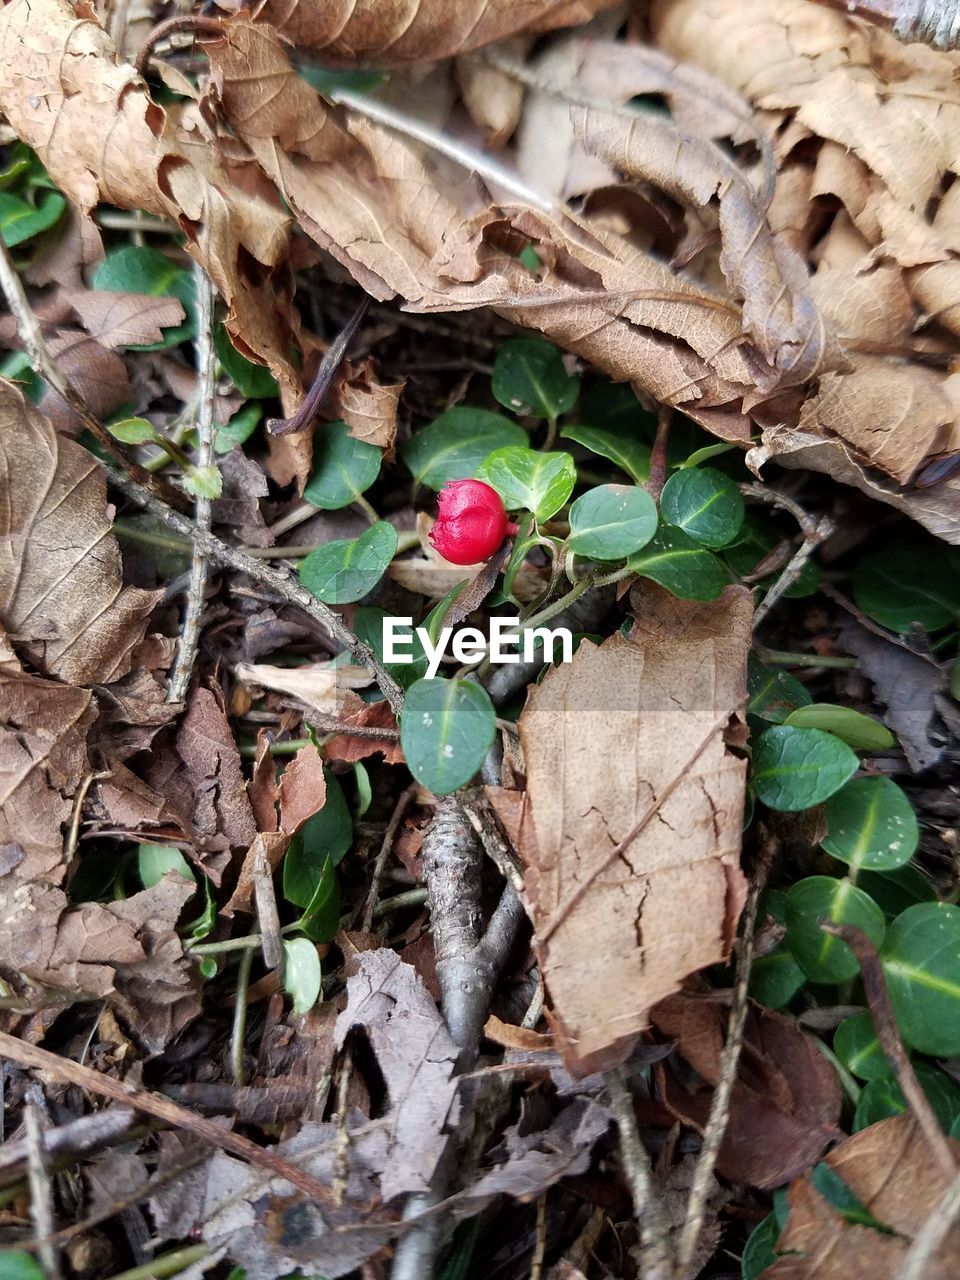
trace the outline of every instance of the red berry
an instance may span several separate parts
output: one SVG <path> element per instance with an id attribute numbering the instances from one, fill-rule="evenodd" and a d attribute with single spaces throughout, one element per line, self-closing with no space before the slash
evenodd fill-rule
<path id="1" fill-rule="evenodd" d="M 517 532 L 517 526 L 508 522 L 502 499 L 495 489 L 483 482 L 471 478 L 447 482 L 438 495 L 438 516 L 429 536 L 433 546 L 446 561 L 459 565 L 474 564 L 488 559 L 500 546 L 506 536 Z"/>

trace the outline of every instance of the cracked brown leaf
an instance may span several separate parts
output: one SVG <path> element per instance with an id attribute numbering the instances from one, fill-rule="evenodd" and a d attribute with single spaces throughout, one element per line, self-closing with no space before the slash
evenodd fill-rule
<path id="1" fill-rule="evenodd" d="M 682 602 L 648 583 L 636 589 L 635 626 L 630 638 L 617 634 L 598 646 L 584 640 L 571 663 L 554 667 L 530 693 L 519 723 L 528 776 L 520 835 L 527 899 L 558 1045 L 568 1070 L 579 1076 L 622 1061 L 649 1020 L 649 1010 L 691 974 L 727 955 L 742 901 L 744 879 L 738 866 L 746 765 L 725 749 L 723 731 L 742 706 L 752 610 L 747 592 L 732 588 L 711 605 Z"/>
<path id="2" fill-rule="evenodd" d="M 0 620 L 14 644 L 41 673 L 74 685 L 106 684 L 125 675 L 131 669 L 131 651 L 144 635 L 147 618 L 159 594 L 123 586 L 120 551 L 108 519 L 105 478 L 97 461 L 77 443 L 56 434 L 48 421 L 8 382 L 0 381 L 0 488 L 5 496 L 0 511 Z"/>
<path id="3" fill-rule="evenodd" d="M 163 339 L 163 329 L 182 323 L 185 315 L 182 304 L 174 298 L 127 293 L 72 288 L 64 291 L 64 295 L 90 335 L 107 348 L 158 342 Z"/>

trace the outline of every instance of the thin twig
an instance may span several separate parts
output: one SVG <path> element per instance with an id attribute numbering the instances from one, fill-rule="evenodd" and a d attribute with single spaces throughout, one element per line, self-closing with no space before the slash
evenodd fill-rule
<path id="1" fill-rule="evenodd" d="M 52 1188 L 45 1162 L 42 1126 L 39 1107 L 32 1100 L 28 1100 L 24 1108 L 24 1120 L 27 1150 L 27 1170 L 30 1193 L 30 1215 L 34 1230 L 37 1249 L 47 1280 L 61 1280 L 61 1272 L 58 1251 L 51 1241 L 55 1229 Z"/>
<path id="2" fill-rule="evenodd" d="M 547 1222 L 546 1215 L 547 1193 L 543 1192 L 537 1199 L 535 1242 L 530 1271 L 530 1280 L 542 1280 L 543 1266 L 547 1240 Z"/>
<path id="3" fill-rule="evenodd" d="M 246 1085 L 246 1075 L 244 1063 L 244 1046 L 248 1001 L 249 982 L 254 950 L 250 948 L 242 952 L 239 960 L 230 1043 L 230 1068 L 233 1081 L 239 1087 Z"/>
<path id="4" fill-rule="evenodd" d="M 206 272 L 196 264 L 193 270 L 197 300 L 198 332 L 196 345 L 198 376 L 198 394 L 196 424 L 198 437 L 197 466 L 203 469 L 214 466 L 214 416 L 216 392 L 216 357 L 214 345 L 214 290 Z M 182 703 L 189 686 L 197 653 L 204 607 L 208 568 L 208 554 L 196 539 L 192 545 L 192 556 L 185 611 L 176 660 L 167 691 L 167 702 Z M 194 515 L 197 528 L 209 533 L 212 521 L 212 502 L 210 498 L 196 495 Z"/>
<path id="5" fill-rule="evenodd" d="M 135 70 L 141 76 L 145 75 L 147 66 L 156 45 L 162 40 L 177 32 L 205 33 L 216 38 L 223 35 L 222 23 L 219 19 L 207 16 L 188 14 L 182 14 L 160 23 L 149 32 L 143 44 L 138 51 L 133 64 Z"/>
<path id="6" fill-rule="evenodd" d="M 102 447 L 136 478 L 146 491 L 178 505 L 184 504 L 184 496 L 153 475 L 138 463 L 129 458 L 104 428 L 81 396 L 63 375 L 48 347 L 38 322 L 30 305 L 5 243 L 0 238 L 0 286 L 16 325 L 18 336 L 35 372 L 67 403 Z"/>
<path id="7" fill-rule="evenodd" d="M 386 741 L 398 741 L 400 736 L 398 730 L 388 727 L 357 725 L 320 712 L 310 711 L 304 717 L 305 723 L 314 728 L 321 734 L 326 735 L 349 736 L 366 739 Z"/>
<path id="8" fill-rule="evenodd" d="M 701 1231 L 719 1152 L 728 1124 L 730 1100 L 738 1069 L 748 1006 L 748 989 L 753 959 L 756 922 L 759 897 L 765 882 L 770 860 L 768 856 L 749 889 L 744 912 L 744 925 L 737 958 L 735 986 L 729 1015 L 726 1038 L 720 1061 L 718 1082 L 714 1091 L 702 1146 L 696 1165 L 687 1203 L 684 1223 L 680 1239 L 675 1273 L 677 1280 L 683 1280 L 691 1270 Z"/>
<path id="9" fill-rule="evenodd" d="M 893 1280 L 923 1280 L 930 1272 L 929 1268 L 941 1245 L 960 1215 L 960 1172 L 953 1180 L 914 1238 Z"/>
<path id="10" fill-rule="evenodd" d="M 657 405 L 658 425 L 650 457 L 649 472 L 646 487 L 647 491 L 655 501 L 659 501 L 667 476 L 668 463 L 667 453 L 673 409 L 666 405 Z"/>
<path id="11" fill-rule="evenodd" d="M 651 1174 L 650 1162 L 639 1136 L 632 1096 L 619 1071 L 609 1071 L 604 1077 L 609 1103 L 618 1127 L 623 1168 L 630 1188 L 640 1234 L 642 1255 L 642 1273 L 645 1280 L 669 1280 L 672 1272 L 666 1234 L 657 1202 Z"/>
<path id="12" fill-rule="evenodd" d="M 407 788 L 401 793 L 385 831 L 374 867 L 361 926 L 363 932 L 369 933 L 372 927 L 375 909 L 379 898 L 380 887 L 387 860 L 392 849 L 398 827 L 410 803 L 417 792 L 417 788 L 415 784 Z"/>
<path id="13" fill-rule="evenodd" d="M 768 486 L 758 483 L 739 485 L 740 489 L 745 497 L 780 507 L 790 513 L 798 523 L 803 539 L 800 546 L 785 566 L 780 576 L 756 607 L 753 625 L 755 631 L 773 607 L 790 587 L 798 580 L 815 549 L 834 532 L 835 525 L 828 516 L 814 517 L 792 498 Z"/>

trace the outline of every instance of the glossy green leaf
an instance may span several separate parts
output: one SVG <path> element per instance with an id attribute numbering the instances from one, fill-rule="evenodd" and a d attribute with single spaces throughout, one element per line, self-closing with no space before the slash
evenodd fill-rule
<path id="1" fill-rule="evenodd" d="M 861 1200 L 833 1168 L 823 1160 L 815 1166 L 810 1175 L 813 1187 L 826 1202 L 847 1221 L 892 1234 L 892 1230 L 868 1211 Z"/>
<path id="2" fill-rule="evenodd" d="M 662 492 L 660 506 L 662 518 L 668 523 L 681 529 L 702 545 L 712 548 L 720 548 L 731 542 L 739 532 L 745 518 L 745 508 L 743 499 L 735 482 L 722 472 L 712 468 L 690 468 L 677 471 L 667 479 Z"/>
<path id="3" fill-rule="evenodd" d="M 788 947 L 780 945 L 771 952 L 754 960 L 751 971 L 749 993 L 757 1001 L 770 1009 L 783 1009 L 806 982 L 806 976 L 795 960 Z"/>
<path id="4" fill-rule="evenodd" d="M 753 760 L 753 785 L 758 798 L 770 808 L 785 811 L 799 811 L 824 802 L 847 782 L 859 767 L 858 759 L 851 749 L 837 738 L 821 730 L 796 728 L 784 724 L 765 730 L 756 741 Z"/>
<path id="5" fill-rule="evenodd" d="M 500 404 L 521 415 L 552 419 L 570 410 L 576 402 L 580 387 L 579 379 L 567 373 L 560 350 L 551 343 L 539 338 L 517 338 L 505 343 L 495 358 L 491 387 L 494 396 Z"/>
<path id="6" fill-rule="evenodd" d="M 728 580 L 722 564 L 714 554 L 697 543 L 681 530 L 670 526 L 661 525 L 646 547 L 629 559 L 629 567 L 640 576 L 650 578 L 681 599 L 712 600 L 721 594 Z"/>
<path id="7" fill-rule="evenodd" d="M 620 560 L 638 551 L 649 543 L 657 528 L 657 514 L 654 502 L 645 491 L 634 486 L 616 485 L 602 485 L 587 491 L 572 504 L 569 515 L 570 526 L 569 547 L 577 554 L 604 561 Z"/>
<path id="8" fill-rule="evenodd" d="M 579 444 L 594 453 L 611 461 L 639 484 L 645 482 L 649 474 L 650 446 L 638 437 L 636 427 L 630 424 L 621 426 L 614 421 L 607 425 L 598 426 L 579 423 L 566 426 L 560 432 L 561 437 Z"/>
<path id="9" fill-rule="evenodd" d="M 839 983 L 855 976 L 860 971 L 857 959 L 846 943 L 819 928 L 821 920 L 835 924 L 852 924 L 863 930 L 877 946 L 884 937 L 885 923 L 882 913 L 870 897 L 847 880 L 824 876 L 812 876 L 798 882 L 787 892 L 785 914 L 788 944 L 797 962 L 811 981 L 818 983 Z"/>
<path id="10" fill-rule="evenodd" d="M 141 445 L 155 440 L 157 436 L 156 430 L 150 422 L 142 418 L 134 417 L 107 425 L 107 429 L 112 437 L 122 443 L 133 446 Z"/>
<path id="11" fill-rule="evenodd" d="M 794 709 L 811 704 L 811 696 L 804 685 L 788 673 L 776 667 L 763 665 L 752 653 L 748 660 L 747 682 L 749 697 L 747 708 L 748 714 L 775 724 L 782 724 Z"/>
<path id="12" fill-rule="evenodd" d="M 357 795 L 355 809 L 357 817 L 362 818 L 369 809 L 373 799 L 372 786 L 368 770 L 362 761 L 354 761 L 353 766 Z"/>
<path id="13" fill-rule="evenodd" d="M 818 702 L 802 706 L 789 714 L 784 723 L 801 727 L 818 728 L 831 733 L 845 742 L 856 751 L 878 751 L 892 747 L 895 743 L 894 735 L 877 719 L 841 705 Z"/>
<path id="14" fill-rule="evenodd" d="M 460 405 L 447 411 L 431 423 L 420 429 L 400 447 L 402 459 L 417 481 L 437 491 L 448 481 L 463 478 L 474 478 L 478 467 L 491 453 L 500 448 L 525 446 L 528 441 L 527 433 L 500 413 Z"/>
<path id="15" fill-rule="evenodd" d="M 219 454 L 224 454 L 241 445 L 254 433 L 263 416 L 262 406 L 254 401 L 250 401 L 233 414 L 227 423 L 216 428 L 215 439 L 215 451 Z"/>
<path id="16" fill-rule="evenodd" d="M 833 1047 L 835 1055 L 852 1074 L 867 1081 L 886 1078 L 891 1075 L 891 1069 L 878 1040 L 872 1017 L 868 1011 L 864 1010 L 845 1019 L 836 1029 Z"/>
<path id="17" fill-rule="evenodd" d="M 657 429 L 657 418 L 655 413 L 643 407 L 629 384 L 599 380 L 588 387 L 579 400 L 578 417 L 581 422 L 615 431 L 628 433 L 634 437 L 652 443 Z"/>
<path id="18" fill-rule="evenodd" d="M 910 906 L 923 902 L 937 901 L 937 895 L 932 884 L 919 868 L 910 863 L 892 871 L 882 872 L 861 872 L 857 879 L 858 885 L 870 895 L 889 919 L 893 919 Z"/>
<path id="19" fill-rule="evenodd" d="M 334 866 L 341 860 L 351 846 L 353 838 L 352 818 L 341 785 L 334 775 L 325 770 L 326 796 L 324 807 L 307 820 L 300 832 L 291 840 L 283 861 L 283 893 L 285 900 L 308 910 L 324 880 L 328 862 Z"/>
<path id="20" fill-rule="evenodd" d="M 826 802 L 825 813 L 828 831 L 821 843 L 826 851 L 857 870 L 893 870 L 907 863 L 915 852 L 919 838 L 919 830 L 915 812 L 907 796 L 897 784 L 885 777 L 853 778 Z"/>
<path id="21" fill-rule="evenodd" d="M 536 533 L 536 522 L 532 516 L 519 519 L 519 530 L 514 540 L 509 559 L 503 573 L 503 590 L 505 598 L 511 598 L 516 578 L 522 567 L 529 552 L 539 542 Z"/>
<path id="22" fill-rule="evenodd" d="M 894 631 L 905 633 L 916 623 L 932 632 L 956 623 L 960 612 L 960 574 L 951 560 L 937 545 L 907 544 L 871 552 L 860 561 L 853 574 L 853 592 L 856 603 L 868 616 Z"/>
<path id="23" fill-rule="evenodd" d="M 61 216 L 66 206 L 65 198 L 57 192 L 51 191 L 44 194 L 36 205 L 6 192 L 0 192 L 0 237 L 8 248 L 12 248 L 53 227 Z"/>
<path id="24" fill-rule="evenodd" d="M 150 843 L 140 843 L 137 850 L 138 870 L 142 882 L 145 888 L 150 888 L 157 884 L 168 871 L 173 871 L 189 880 L 195 881 L 196 877 L 195 872 L 177 847 Z"/>
<path id="25" fill-rule="evenodd" d="M 94 288 L 100 290 L 175 297 L 183 303 L 188 319 L 182 324 L 164 330 L 163 340 L 157 343 L 131 346 L 132 350 L 158 350 L 168 348 L 194 336 L 196 332 L 196 293 L 194 280 L 191 271 L 177 265 L 163 253 L 146 246 L 127 245 L 109 252 L 93 273 L 92 282 Z"/>
<path id="26" fill-rule="evenodd" d="M 362 68 L 350 68 L 338 69 L 308 63 L 302 57 L 295 60 L 294 65 L 299 75 L 320 94 L 327 95 L 343 88 L 357 94 L 369 93 L 386 79 L 386 73 L 382 71 Z"/>
<path id="27" fill-rule="evenodd" d="M 902 1114 L 907 1110 L 906 1100 L 899 1085 L 892 1076 L 872 1080 L 864 1089 L 854 1114 L 853 1131 L 857 1132 L 893 1115 Z M 917 1078 L 943 1130 L 949 1132 L 960 1116 L 960 1087 L 940 1069 L 928 1063 L 916 1062 L 914 1068 Z"/>
<path id="28" fill-rule="evenodd" d="M 396 529 L 386 521 L 378 521 L 355 540 L 337 540 L 322 545 L 308 555 L 299 566 L 299 576 L 304 585 L 319 599 L 327 603 L 338 604 L 357 601 L 372 591 L 388 568 L 396 551 L 398 538 Z"/>
<path id="29" fill-rule="evenodd" d="M 411 662 L 386 662 L 384 656 L 384 624 L 389 615 L 383 609 L 373 606 L 362 606 L 356 610 L 354 618 L 354 631 L 358 638 L 368 645 L 390 673 L 404 689 L 425 676 L 428 665 L 428 660 L 414 627 L 394 625 L 395 635 L 404 639 L 403 651 L 411 656 Z"/>
<path id="30" fill-rule="evenodd" d="M 21 351 L 12 351 L 0 357 L 0 376 L 15 383 L 22 388 L 24 395 L 34 404 L 38 403 L 45 389 L 45 383 L 33 369 L 28 355 Z"/>
<path id="31" fill-rule="evenodd" d="M 293 1014 L 300 1016 L 308 1012 L 317 1002 L 320 995 L 322 977 L 321 964 L 315 943 L 306 938 L 295 938 L 283 941 L 284 955 L 284 989 L 293 999 Z"/>
<path id="32" fill-rule="evenodd" d="M 340 920 L 340 897 L 339 882 L 332 857 L 328 855 L 323 861 L 318 882 L 311 898 L 297 924 L 299 929 L 315 942 L 328 942 L 333 940 L 339 928 Z"/>
<path id="33" fill-rule="evenodd" d="M 497 490 L 509 511 L 526 510 L 534 514 L 538 521 L 547 520 L 563 507 L 569 498 L 576 481 L 576 471 L 572 457 L 564 452 L 541 452 L 525 447 L 512 446 L 493 451 L 477 469 L 476 477 Z"/>
<path id="34" fill-rule="evenodd" d="M 938 902 L 918 904 L 907 909 L 890 924 L 881 953 L 881 959 L 899 1030 L 905 1043 L 920 1052 L 941 1057 L 960 1054 L 960 907 Z"/>
<path id="35" fill-rule="evenodd" d="M 408 766 L 417 781 L 436 795 L 447 795 L 470 781 L 480 768 L 495 736 L 495 712 L 489 696 L 481 686 L 468 680 L 422 679 L 408 689 L 401 719 L 401 743 Z"/>
<path id="36" fill-rule="evenodd" d="M 304 499 L 319 509 L 332 510 L 343 508 L 353 502 L 375 482 L 380 470 L 382 455 L 380 449 L 352 437 L 347 423 L 338 420 L 320 428 L 315 432 L 312 471 L 303 493 Z"/>
<path id="37" fill-rule="evenodd" d="M 763 1273 L 777 1261 L 779 1255 L 774 1251 L 782 1229 L 772 1212 L 766 1216 L 754 1229 L 748 1239 L 742 1253 L 740 1267 L 740 1280 L 759 1280 Z"/>
<path id="38" fill-rule="evenodd" d="M 45 1271 L 33 1255 L 24 1251 L 11 1249 L 0 1252 L 0 1280 L 45 1280 Z"/>
<path id="39" fill-rule="evenodd" d="M 223 369 L 238 391 L 246 397 L 259 398 L 276 397 L 279 393 L 278 384 L 269 369 L 248 359 L 236 349 L 224 325 L 218 323 L 215 333 L 215 346 L 216 354 Z"/>

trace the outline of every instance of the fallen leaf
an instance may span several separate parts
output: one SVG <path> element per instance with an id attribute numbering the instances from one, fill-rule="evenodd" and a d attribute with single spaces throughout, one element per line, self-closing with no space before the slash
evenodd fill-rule
<path id="1" fill-rule="evenodd" d="M 649 1020 L 650 1009 L 692 973 L 729 953 L 745 883 L 738 865 L 746 764 L 726 752 L 722 732 L 743 706 L 751 611 L 748 593 L 730 587 L 719 601 L 707 605 L 678 601 L 659 587 L 638 587 L 631 638 L 617 634 L 599 646 L 584 640 L 571 663 L 553 667 L 530 693 L 518 724 L 528 777 L 520 839 L 527 899 L 559 1049 L 571 1074 L 582 1075 L 622 1061 Z M 695 935 L 682 925 L 681 918 L 699 921 Z"/>
<path id="2" fill-rule="evenodd" d="M 48 341 L 48 348 L 62 374 L 82 398 L 97 418 L 107 418 L 135 398 L 123 358 L 82 331 L 64 329 L 56 332 Z M 39 403 L 39 409 L 59 432 L 75 435 L 83 428 L 80 417 L 52 388 L 46 387 Z"/>
<path id="3" fill-rule="evenodd" d="M 286 668 L 263 664 L 237 664 L 236 675 L 239 680 L 295 697 L 308 706 L 322 712 L 336 712 L 350 690 L 369 687 L 373 677 L 363 668 L 330 660 Z"/>
<path id="4" fill-rule="evenodd" d="M 107 684 L 129 672 L 132 650 L 144 635 L 148 615 L 160 594 L 123 586 L 120 553 L 107 512 L 105 477 L 98 463 L 83 447 L 55 433 L 49 423 L 11 383 L 0 380 L 0 466 L 7 499 L 0 514 L 0 620 L 11 640 L 40 672 L 72 685 Z"/>
<path id="5" fill-rule="evenodd" d="M 376 738 L 352 736 L 348 730 L 333 737 L 324 744 L 324 755 L 327 760 L 351 763 L 379 753 L 387 764 L 403 764 L 404 758 L 398 735 L 394 738 Z M 343 724 L 367 728 L 387 729 L 397 732 L 396 718 L 389 704 L 385 699 L 356 706 L 352 699 L 346 702 L 340 712 L 339 719 Z"/>
<path id="6" fill-rule="evenodd" d="M 155 343 L 163 340 L 163 329 L 181 324 L 185 317 L 183 305 L 177 298 L 73 288 L 64 290 L 64 294 L 89 335 L 108 348 Z"/>
<path id="7" fill-rule="evenodd" d="M 524 106 L 525 87 L 515 79 L 484 60 L 462 55 L 456 62 L 456 76 L 462 100 L 473 121 L 481 128 L 486 146 L 492 150 L 498 150 L 510 139 L 519 123 Z M 520 60 L 529 42 L 529 38 L 517 37 L 498 42 L 498 52 L 503 56 Z"/>
<path id="8" fill-rule="evenodd" d="M 380 382 L 373 359 L 369 358 L 355 365 L 345 361 L 331 391 L 325 410 L 350 425 L 350 436 L 387 451 L 392 450 L 397 430 L 397 407 L 406 381 L 387 384 Z"/>
<path id="9" fill-rule="evenodd" d="M 347 1006 L 336 1024 L 337 1045 L 341 1047 L 352 1028 L 361 1028 L 369 1040 L 385 1082 L 391 1108 L 390 1158 L 380 1180 L 384 1201 L 402 1193 L 427 1190 L 436 1167 L 446 1147 L 448 1131 L 455 1133 L 459 1106 L 454 1075 L 459 1052 L 435 1004 L 413 967 L 402 962 L 393 951 L 383 948 L 357 953 L 357 971 L 347 980 Z"/>

